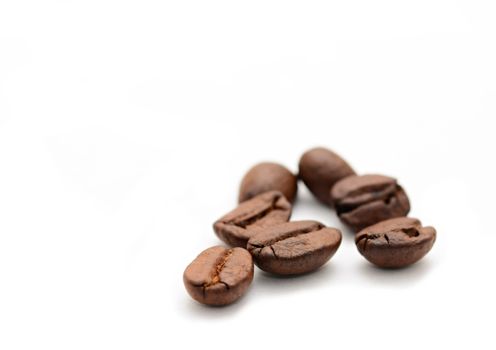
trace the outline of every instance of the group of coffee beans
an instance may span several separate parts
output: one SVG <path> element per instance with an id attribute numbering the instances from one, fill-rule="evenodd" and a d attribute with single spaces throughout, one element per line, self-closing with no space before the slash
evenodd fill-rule
<path id="1" fill-rule="evenodd" d="M 230 247 L 216 246 L 207 249 L 195 258 L 184 272 L 183 279 L 186 289 L 193 299 L 207 305 L 226 305 L 235 301 L 245 293 L 252 281 L 254 272 L 254 264 L 266 272 L 279 275 L 292 275 L 308 273 L 319 268 L 331 258 L 340 246 L 342 235 L 338 229 L 328 227 L 316 221 L 289 221 L 293 203 L 296 198 L 298 179 L 302 180 L 315 197 L 327 206 L 335 209 L 340 219 L 356 233 L 355 240 L 358 251 L 370 262 L 382 268 L 400 268 L 417 262 L 430 250 L 436 240 L 436 230 L 431 227 L 423 227 L 420 220 L 406 217 L 410 209 L 409 199 L 403 189 L 394 178 L 382 175 L 357 175 L 347 162 L 335 153 L 325 148 L 314 148 L 303 154 L 299 163 L 299 172 L 296 176 L 283 166 L 275 163 L 260 163 L 249 170 L 241 182 L 238 207 L 217 220 L 212 227 L 218 237 Z"/>

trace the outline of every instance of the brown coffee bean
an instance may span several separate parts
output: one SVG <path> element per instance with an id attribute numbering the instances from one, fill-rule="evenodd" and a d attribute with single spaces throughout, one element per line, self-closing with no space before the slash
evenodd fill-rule
<path id="1" fill-rule="evenodd" d="M 248 251 L 242 248 L 234 248 L 230 249 L 219 246 L 215 246 L 207 249 L 197 256 L 184 272 L 183 279 L 186 289 L 192 298 L 201 303 L 209 305 L 227 305 L 239 299 L 246 291 L 251 283 L 253 278 L 254 268 L 252 258 Z"/>
<path id="2" fill-rule="evenodd" d="M 332 201 L 330 195 L 330 190 L 336 182 L 350 175 L 355 175 L 355 172 L 347 162 L 334 152 L 325 148 L 319 147 L 306 151 L 299 160 L 299 177 L 313 194 L 317 198 L 322 202 L 332 207 Z"/>
<path id="3" fill-rule="evenodd" d="M 260 163 L 251 168 L 244 176 L 240 186 L 239 195 L 239 202 L 242 202 L 262 193 L 269 191 L 279 191 L 291 202 L 293 202 L 295 198 L 297 190 L 297 181 L 296 176 L 285 167 L 277 163 L 263 162 L 265 163 Z"/>
<path id="4" fill-rule="evenodd" d="M 410 210 L 410 206 L 408 198 L 402 187 L 398 185 L 396 179 L 381 175 L 363 175 L 361 176 L 350 176 L 341 180 L 335 184 L 331 191 L 331 196 L 335 204 L 337 213 L 341 220 L 353 229 L 357 231 L 381 221 L 396 217 L 406 216 Z"/>
<path id="5" fill-rule="evenodd" d="M 431 249 L 436 239 L 436 230 L 432 227 L 422 227 L 421 223 L 418 219 L 402 217 L 380 222 L 364 229 L 357 234 L 355 238 L 356 245 L 360 253 L 370 262 L 380 267 L 387 268 L 400 268 L 415 263 L 427 254 Z"/>
<path id="6" fill-rule="evenodd" d="M 218 220 L 214 224 L 214 230 L 219 238 L 228 244 L 232 246 L 246 247 L 246 244 L 252 233 L 250 229 L 257 227 L 267 227 L 279 224 L 289 220 L 291 213 L 291 205 L 281 193 L 277 191 L 266 192 L 242 203 L 235 209 Z"/>
<path id="7" fill-rule="evenodd" d="M 296 221 L 265 228 L 260 228 L 252 229 L 255 233 L 248 242 L 247 247 L 254 259 L 256 265 L 261 269 L 271 273 L 283 275 L 292 275 L 306 273 L 315 270 L 324 264 L 334 255 L 341 243 L 341 232 L 333 228 L 328 228 L 316 221 Z"/>

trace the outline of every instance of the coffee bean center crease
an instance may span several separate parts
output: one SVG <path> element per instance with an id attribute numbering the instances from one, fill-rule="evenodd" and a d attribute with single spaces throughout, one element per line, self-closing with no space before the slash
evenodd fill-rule
<path id="1" fill-rule="evenodd" d="M 254 210 L 245 214 L 241 218 L 239 217 L 225 222 L 226 224 L 230 224 L 244 229 L 261 219 L 268 215 L 272 211 L 280 209 L 284 209 L 283 207 L 279 207 L 277 204 L 280 198 L 275 196 L 270 204 L 270 205 L 265 208 L 262 208 L 258 210 Z"/>
<path id="2" fill-rule="evenodd" d="M 315 232 L 320 230 L 325 227 L 321 224 L 314 224 L 310 226 L 287 232 L 278 236 L 268 239 L 262 242 L 256 243 L 254 242 L 249 244 L 255 249 L 252 250 L 253 254 L 260 254 L 263 248 L 270 248 L 275 258 L 279 258 L 273 246 L 276 243 L 288 240 L 288 239 Z M 287 249 L 291 249 L 291 247 L 300 247 L 309 243 L 304 240 L 299 240 L 292 242 L 288 242 L 284 245 Z"/>
<path id="3" fill-rule="evenodd" d="M 230 288 L 228 284 L 220 279 L 220 274 L 225 265 L 233 253 L 233 252 L 232 248 L 226 251 L 226 252 L 220 259 L 218 263 L 215 266 L 212 273 L 211 279 L 209 282 L 205 282 L 203 285 L 203 292 L 205 295 L 205 290 L 210 287 L 216 284 L 220 283 L 225 285 L 227 290 L 228 289 Z"/>
<path id="4" fill-rule="evenodd" d="M 357 239 L 356 243 L 357 243 L 365 239 L 363 247 L 365 249 L 367 245 L 367 242 L 373 240 L 377 240 L 381 238 L 385 238 L 384 239 L 389 246 L 390 242 L 390 235 L 398 240 L 413 239 L 420 236 L 420 233 L 418 229 L 414 227 L 408 228 L 399 228 L 391 231 L 387 233 L 374 233 L 366 234 Z"/>

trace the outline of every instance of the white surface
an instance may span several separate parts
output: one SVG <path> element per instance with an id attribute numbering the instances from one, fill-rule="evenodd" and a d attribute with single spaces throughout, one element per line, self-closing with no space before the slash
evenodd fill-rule
<path id="1" fill-rule="evenodd" d="M 494 348 L 495 300 L 494 164 L 496 100 L 496 29 L 494 1 L 347 1 L 343 2 L 237 1 L 96 1 L 0 1 L 0 349 L 87 349 L 266 348 L 345 349 Z M 235 305 L 220 309 L 205 308 L 190 299 L 182 286 L 182 270 L 203 249 L 219 243 L 211 228 L 212 222 L 235 205 L 238 183 L 246 169 L 260 160 L 276 160 L 295 170 L 301 152 L 315 145 L 325 145 L 341 153 L 360 173 L 379 172 L 398 177 L 410 196 L 413 216 L 438 229 L 438 240 L 430 254 L 419 264 L 402 271 L 381 271 L 370 266 L 356 251 L 350 234 L 345 229 L 343 245 L 328 265 L 314 274 L 292 279 L 272 278 L 258 271 L 248 295 Z M 302 186 L 293 219 L 316 219 L 343 229 L 334 213 L 317 204 Z"/>

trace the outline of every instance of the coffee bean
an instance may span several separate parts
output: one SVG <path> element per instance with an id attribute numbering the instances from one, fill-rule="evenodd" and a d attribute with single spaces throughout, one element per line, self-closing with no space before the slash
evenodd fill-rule
<path id="1" fill-rule="evenodd" d="M 436 230 L 432 227 L 422 227 L 421 223 L 418 219 L 402 217 L 383 221 L 362 230 L 356 235 L 355 240 L 359 252 L 370 262 L 380 267 L 387 268 L 400 268 L 415 263 L 427 254 L 431 249 L 436 239 Z"/>
<path id="2" fill-rule="evenodd" d="M 270 191 L 259 195 L 242 203 L 235 209 L 218 220 L 214 224 L 214 230 L 219 238 L 228 244 L 232 246 L 246 247 L 246 244 L 251 235 L 251 229 L 257 227 L 268 227 L 288 221 L 291 214 L 291 205 L 281 193 L 277 191 Z"/>
<path id="3" fill-rule="evenodd" d="M 297 190 L 297 181 L 296 176 L 285 167 L 276 163 L 265 162 L 256 165 L 249 170 L 244 176 L 240 186 L 239 195 L 239 202 L 242 202 L 262 193 L 269 191 L 279 191 L 291 202 L 293 202 L 295 198 Z"/>
<path id="4" fill-rule="evenodd" d="M 260 228 L 252 229 L 255 233 L 248 242 L 247 247 L 254 259 L 256 265 L 261 269 L 271 273 L 283 275 L 292 275 L 306 273 L 315 270 L 324 264 L 334 255 L 341 243 L 341 232 L 333 228 L 328 228 L 316 221 L 296 221 L 265 228 Z"/>
<path id="5" fill-rule="evenodd" d="M 356 174 L 355 172 L 347 162 L 334 152 L 325 148 L 319 147 L 305 152 L 300 159 L 299 164 L 299 177 L 313 194 L 317 198 L 322 202 L 332 207 L 332 201 L 330 195 L 330 190 L 336 182 L 348 176 Z"/>
<path id="6" fill-rule="evenodd" d="M 338 215 L 343 222 L 347 224 L 356 231 L 381 221 L 396 217 L 406 216 L 410 210 L 410 206 L 408 198 L 402 187 L 398 185 L 396 180 L 390 177 L 379 175 L 364 175 L 360 176 L 350 176 L 341 180 L 335 184 L 331 191 L 331 196 L 334 202 Z"/>
<path id="7" fill-rule="evenodd" d="M 192 298 L 201 303 L 209 305 L 227 305 L 237 300 L 245 293 L 252 281 L 254 270 L 253 261 L 251 256 L 248 251 L 242 248 L 234 248 L 230 249 L 219 246 L 215 246 L 207 249 L 197 256 L 184 272 L 183 279 L 186 289 Z"/>

